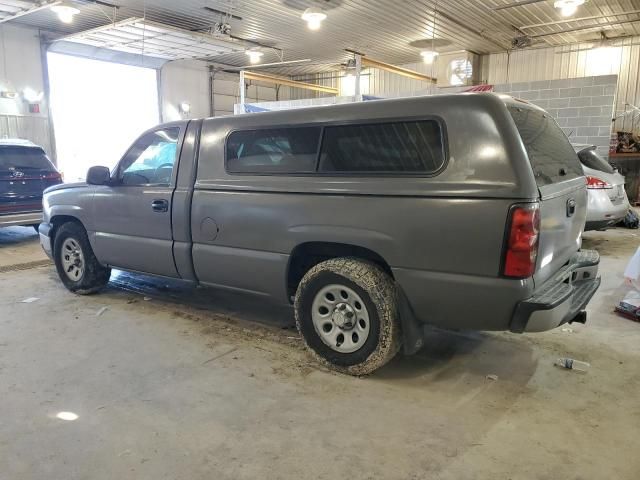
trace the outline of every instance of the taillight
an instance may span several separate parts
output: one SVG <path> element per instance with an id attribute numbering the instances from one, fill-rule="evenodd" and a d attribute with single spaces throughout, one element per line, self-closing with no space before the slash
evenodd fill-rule
<path id="1" fill-rule="evenodd" d="M 517 278 L 527 278 L 533 275 L 535 270 L 538 248 L 538 244 L 540 224 L 539 204 L 515 205 L 511 210 L 511 216 L 506 248 L 504 262 L 503 274 L 508 277 Z"/>
<path id="2" fill-rule="evenodd" d="M 613 188 L 612 185 L 605 181 L 596 177 L 592 176 L 588 176 L 586 177 L 587 185 L 587 189 L 609 189 Z"/>

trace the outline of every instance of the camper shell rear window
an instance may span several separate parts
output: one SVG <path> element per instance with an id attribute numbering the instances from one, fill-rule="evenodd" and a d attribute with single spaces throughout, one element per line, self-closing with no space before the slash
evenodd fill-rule
<path id="1" fill-rule="evenodd" d="M 536 109 L 521 107 L 508 107 L 509 111 L 515 123 L 524 144 L 538 187 L 574 179 L 584 175 L 577 154 L 562 130 L 548 113 Z"/>

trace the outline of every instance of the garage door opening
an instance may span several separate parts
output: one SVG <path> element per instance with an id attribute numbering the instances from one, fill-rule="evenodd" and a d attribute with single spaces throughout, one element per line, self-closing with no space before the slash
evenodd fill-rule
<path id="1" fill-rule="evenodd" d="M 158 87 L 155 69 L 131 66 L 53 53 L 48 53 L 48 67 L 50 86 L 50 97 L 55 136 L 58 168 L 62 171 L 67 182 L 84 180 L 88 168 L 95 165 L 101 165 L 113 168 L 131 143 L 145 130 L 159 123 Z"/>

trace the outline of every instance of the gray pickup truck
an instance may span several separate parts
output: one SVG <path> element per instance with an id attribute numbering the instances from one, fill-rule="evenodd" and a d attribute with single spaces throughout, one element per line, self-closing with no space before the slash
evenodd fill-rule
<path id="1" fill-rule="evenodd" d="M 61 280 L 70 291 L 91 294 L 107 284 L 112 267 L 255 294 L 294 305 L 297 326 L 310 351 L 337 370 L 356 375 L 369 373 L 387 362 L 403 346 L 408 355 L 422 347 L 425 324 L 447 328 L 523 332 L 546 331 L 567 322 L 585 322 L 584 308 L 600 284 L 597 252 L 580 250 L 587 205 L 586 183 L 577 156 L 561 129 L 544 111 L 525 102 L 491 94 L 462 94 L 391 100 L 169 123 L 146 132 L 136 141 L 111 173 L 106 167 L 91 167 L 86 183 L 55 186 L 46 190 L 40 237 L 43 248 L 54 260 Z"/>

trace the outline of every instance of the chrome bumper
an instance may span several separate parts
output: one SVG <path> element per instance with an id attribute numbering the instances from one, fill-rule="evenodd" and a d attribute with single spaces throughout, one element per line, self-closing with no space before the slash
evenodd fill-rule
<path id="1" fill-rule="evenodd" d="M 568 322 L 578 322 L 583 323 L 587 320 L 584 309 L 600 285 L 601 280 L 598 276 L 599 255 L 597 251 L 584 250 L 575 254 L 569 263 L 539 289 L 534 296 L 519 303 L 516 307 L 510 326 L 510 330 L 517 333 L 546 331 Z"/>

